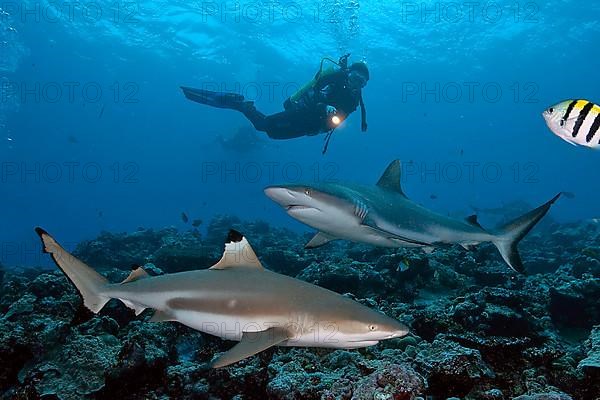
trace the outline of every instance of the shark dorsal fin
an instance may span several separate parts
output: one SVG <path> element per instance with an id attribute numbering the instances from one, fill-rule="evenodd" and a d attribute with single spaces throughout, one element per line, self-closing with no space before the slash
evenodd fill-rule
<path id="1" fill-rule="evenodd" d="M 400 160 L 395 160 L 390 163 L 381 177 L 377 183 L 377 186 L 391 191 L 394 191 L 406 197 L 401 187 L 401 164 Z"/>
<path id="2" fill-rule="evenodd" d="M 147 278 L 150 276 L 141 266 L 137 265 L 133 265 L 132 270 L 128 277 L 123 281 L 121 283 L 123 284 L 141 279 Z"/>
<path id="3" fill-rule="evenodd" d="M 225 244 L 225 249 L 221 259 L 209 269 L 215 269 L 219 270 L 231 268 L 243 268 L 259 270 L 264 270 L 264 269 L 246 238 L 240 233 L 234 230 L 230 230 L 230 231 Z"/>
<path id="4" fill-rule="evenodd" d="M 476 214 L 475 214 L 468 216 L 465 220 L 471 225 L 476 226 L 483 229 L 479 222 Z"/>

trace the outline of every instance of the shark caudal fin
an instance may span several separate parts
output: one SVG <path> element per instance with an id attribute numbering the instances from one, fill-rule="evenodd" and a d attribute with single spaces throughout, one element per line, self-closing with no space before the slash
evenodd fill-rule
<path id="1" fill-rule="evenodd" d="M 493 232 L 496 237 L 493 242 L 498 249 L 505 262 L 515 271 L 521 273 L 525 272 L 521 258 L 518 252 L 517 245 L 546 214 L 550 208 L 558 199 L 562 193 L 559 193 L 549 201 L 535 209 L 498 228 Z"/>
<path id="2" fill-rule="evenodd" d="M 85 306 L 94 313 L 98 313 L 111 298 L 104 296 L 100 293 L 108 284 L 108 280 L 90 267 L 72 255 L 64 249 L 43 229 L 38 227 L 34 229 L 40 237 L 43 245 L 43 252 L 50 254 L 56 264 L 75 286 L 81 294 Z"/>

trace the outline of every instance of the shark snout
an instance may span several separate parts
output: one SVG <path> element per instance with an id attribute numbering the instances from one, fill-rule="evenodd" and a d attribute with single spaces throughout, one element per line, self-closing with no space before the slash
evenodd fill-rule
<path id="1" fill-rule="evenodd" d="M 283 206 L 286 206 L 292 203 L 295 198 L 292 191 L 286 188 L 278 186 L 270 186 L 264 189 L 265 194 L 274 201 Z"/>
<path id="2" fill-rule="evenodd" d="M 271 186 L 264 189 L 265 194 L 274 201 L 289 211 L 292 209 L 304 209 L 311 208 L 311 198 L 302 192 L 287 187 L 279 186 Z"/>
<path id="3" fill-rule="evenodd" d="M 409 331 L 408 327 L 402 323 L 395 321 L 393 329 L 389 330 L 390 334 L 385 338 L 388 339 L 399 338 L 408 335 Z"/>
<path id="4" fill-rule="evenodd" d="M 409 331 L 408 327 L 404 326 L 401 329 L 393 333 L 390 337 L 391 338 L 395 338 L 404 337 L 404 336 L 408 335 Z"/>

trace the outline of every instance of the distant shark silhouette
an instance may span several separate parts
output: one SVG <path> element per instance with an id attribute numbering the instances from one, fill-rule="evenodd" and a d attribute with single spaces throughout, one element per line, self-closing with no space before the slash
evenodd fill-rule
<path id="1" fill-rule="evenodd" d="M 292 185 L 270 186 L 265 189 L 266 195 L 283 207 L 289 215 L 319 231 L 305 247 L 310 248 L 318 247 L 336 239 L 343 239 L 386 247 L 420 247 L 430 252 L 434 247 L 451 244 L 459 244 L 467 249 L 482 242 L 492 242 L 498 249 L 506 263 L 514 270 L 520 273 L 524 272 L 524 267 L 517 249 L 517 244 L 544 216 L 556 200 L 560 197 L 560 193 L 543 205 L 492 231 L 487 231 L 479 224 L 474 214 L 463 221 L 439 214 L 425 208 L 408 199 L 401 188 L 401 162 L 396 160 L 389 165 L 375 187 L 332 183 L 302 185 L 296 184 Z"/>
<path id="2" fill-rule="evenodd" d="M 223 148 L 223 149 L 239 153 L 247 153 L 251 151 L 260 149 L 266 147 L 266 141 L 260 136 L 259 136 L 255 130 L 248 127 L 240 127 L 232 136 L 226 136 L 221 134 L 217 136 L 216 140 Z"/>
<path id="3" fill-rule="evenodd" d="M 177 321 L 194 329 L 239 343 L 212 363 L 212 367 L 223 367 L 253 355 L 275 345 L 344 348 L 356 348 L 374 345 L 381 340 L 405 336 L 409 329 L 401 323 L 339 294 L 299 280 L 264 269 L 247 240 L 238 232 L 231 230 L 221 260 L 207 270 L 192 271 L 151 277 L 139 266 L 121 284 L 110 284 L 107 279 L 66 251 L 44 229 L 36 228 L 46 252 L 50 254 L 55 262 L 80 292 L 85 306 L 97 314 L 110 299 L 119 299 L 139 315 L 146 308 L 156 309 L 151 321 Z"/>

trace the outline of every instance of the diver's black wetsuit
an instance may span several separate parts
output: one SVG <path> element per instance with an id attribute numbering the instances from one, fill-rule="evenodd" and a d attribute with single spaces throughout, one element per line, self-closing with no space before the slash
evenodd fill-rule
<path id="1" fill-rule="evenodd" d="M 335 128 L 328 117 L 326 110 L 326 106 L 334 106 L 337 110 L 336 114 L 343 120 L 347 118 L 350 113 L 354 112 L 362 101 L 360 89 L 354 90 L 347 85 L 345 72 L 340 70 L 328 75 L 324 76 L 316 81 L 314 86 L 308 90 L 298 101 L 293 102 L 288 98 L 284 104 L 285 111 L 267 116 L 259 111 L 250 102 L 240 109 L 251 122 L 257 130 L 266 132 L 272 139 L 288 139 L 308 135 L 315 135 Z M 364 127 L 366 131 L 366 124 L 363 124 Z"/>
<path id="2" fill-rule="evenodd" d="M 222 93 L 205 90 L 182 87 L 185 95 L 190 100 L 220 108 L 236 109 L 244 114 L 250 121 L 256 130 L 266 132 L 272 139 L 288 139 L 332 131 L 335 127 L 326 111 L 328 105 L 336 108 L 336 114 L 341 120 L 345 120 L 360 104 L 362 117 L 362 130 L 366 132 L 366 113 L 360 89 L 352 89 L 347 82 L 347 70 L 342 69 L 326 74 L 319 74 L 313 85 L 302 93 L 295 102 L 288 98 L 284 104 L 284 111 L 268 116 L 257 110 L 252 101 L 244 101 L 243 96 L 231 93 Z"/>

